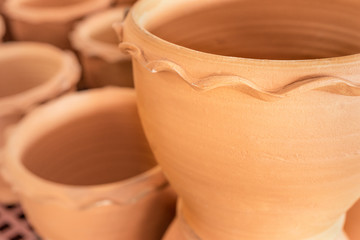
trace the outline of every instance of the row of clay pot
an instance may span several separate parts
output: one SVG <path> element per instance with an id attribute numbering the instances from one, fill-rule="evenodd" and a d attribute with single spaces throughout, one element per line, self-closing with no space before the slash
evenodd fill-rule
<path id="1" fill-rule="evenodd" d="M 123 54 L 117 46 L 118 40 L 112 28 L 112 23 L 117 22 L 121 22 L 133 1 L 118 1 L 118 7 L 112 9 L 113 4 L 113 0 L 85 0 L 80 1 L 58 0 L 50 2 L 46 0 L 42 1 L 26 0 L 5 1 L 4 8 L 4 13 L 8 20 L 9 29 L 12 34 L 12 38 L 17 41 L 28 41 L 45 42 L 64 49 L 72 49 L 78 52 L 84 71 L 84 76 L 80 86 L 83 88 L 89 88 L 100 87 L 108 85 L 113 85 L 129 87 L 133 86 L 131 62 L 129 57 Z"/>
<path id="2" fill-rule="evenodd" d="M 79 93 L 71 94 L 35 109 L 16 126 L 8 131 L 9 136 L 4 153 L 2 172 L 5 178 L 19 195 L 21 203 L 29 220 L 35 229 L 44 239 L 65 240 L 79 239 L 94 240 L 102 239 L 113 240 L 121 239 L 136 240 L 160 240 L 174 216 L 176 196 L 170 188 L 150 149 L 142 129 L 137 111 L 135 90 L 123 88 L 106 88 L 97 90 L 90 90 Z"/>
<path id="3" fill-rule="evenodd" d="M 139 111 L 146 135 L 156 158 L 180 198 L 177 219 L 166 235 L 165 240 L 191 239 L 216 240 L 343 240 L 348 239 L 343 229 L 346 211 L 359 199 L 360 193 L 360 66 L 360 36 L 359 1 L 306 1 L 267 0 L 240 1 L 145 0 L 137 3 L 118 30 L 123 42 L 120 47 L 132 56 Z"/>

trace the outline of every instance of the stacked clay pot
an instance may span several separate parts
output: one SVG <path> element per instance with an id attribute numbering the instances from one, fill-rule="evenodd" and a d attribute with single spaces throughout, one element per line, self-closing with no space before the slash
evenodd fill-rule
<path id="1" fill-rule="evenodd" d="M 121 7 L 113 8 L 97 14 L 93 15 L 79 23 L 71 35 L 71 41 L 73 46 L 80 54 L 81 60 L 84 70 L 84 82 L 82 83 L 83 87 L 88 88 L 102 87 L 104 86 L 111 85 L 127 87 L 133 87 L 131 59 L 118 48 L 118 39 L 114 30 L 112 27 L 113 23 L 122 21 L 129 8 L 129 5 L 122 5 Z"/>
<path id="2" fill-rule="evenodd" d="M 11 31 L 15 40 L 26 41 L 34 41 L 50 43 L 61 48 L 70 48 L 71 46 L 68 37 L 68 35 L 71 31 L 75 22 L 84 17 L 90 14 L 107 8 L 112 4 L 112 0 L 29 0 L 12 0 L 6 2 L 4 6 L 6 14 L 10 20 Z"/>
<path id="3" fill-rule="evenodd" d="M 41 104 L 75 89 L 75 86 L 80 77 L 80 67 L 74 55 L 63 51 L 47 44 L 24 42 L 14 42 L 12 43 L 5 43 L 0 45 L 0 74 L 1 78 L 0 83 L 0 166 L 4 160 L 2 153 L 6 140 L 6 129 L 10 126 L 17 124 L 26 114 L 34 109 L 37 105 Z M 8 185 L 0 177 L 0 203 L 12 203 L 17 199 Z"/>
<path id="4" fill-rule="evenodd" d="M 248 0 L 204 1 L 176 0 L 172 1 L 149 0 L 138 2 L 132 9 L 122 27 L 118 26 L 122 39 L 121 49 L 133 56 L 134 79 L 138 98 L 139 111 L 145 132 L 157 160 L 180 198 L 177 218 L 164 239 L 245 240 L 347 240 L 343 230 L 345 213 L 359 197 L 360 191 L 360 123 L 359 119 L 360 113 L 360 21 L 358 17 L 360 3 L 355 1 L 314 1 L 306 0 L 284 1 Z"/>
<path id="5" fill-rule="evenodd" d="M 91 240 L 105 239 L 110 240 L 124 239 L 135 240 L 160 240 L 174 215 L 175 196 L 155 160 L 143 132 L 137 112 L 135 91 L 131 89 L 106 88 L 98 90 L 91 90 L 67 96 L 63 98 L 38 108 L 30 114 L 14 129 L 7 145 L 6 157 L 3 166 L 3 174 L 19 194 L 21 203 L 30 222 L 43 239 L 62 240 L 82 239 Z"/>

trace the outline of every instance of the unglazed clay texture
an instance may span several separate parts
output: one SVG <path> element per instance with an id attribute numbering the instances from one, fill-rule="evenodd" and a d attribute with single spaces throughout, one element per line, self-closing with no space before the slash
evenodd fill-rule
<path id="1" fill-rule="evenodd" d="M 0 45 L 0 74 L 1 78 L 0 83 L 0 163 L 4 160 L 2 154 L 3 148 L 6 142 L 6 130 L 9 126 L 13 126 L 25 115 L 38 105 L 73 90 L 80 77 L 80 67 L 74 55 L 63 51 L 47 44 L 24 42 L 19 43 L 5 43 Z M 0 177 L 0 202 L 12 203 L 16 198 L 7 184 Z"/>
<path id="2" fill-rule="evenodd" d="M 129 56 L 124 54 L 118 47 L 119 41 L 113 28 L 112 27 L 113 23 L 122 21 L 130 7 L 129 5 L 123 5 L 120 7 L 105 11 L 101 13 L 93 15 L 79 23 L 71 35 L 71 41 L 74 48 L 79 51 L 84 69 L 84 80 L 83 87 L 91 88 L 102 87 L 108 85 L 113 85 L 127 87 L 133 87 L 132 70 L 131 60 Z"/>
<path id="3" fill-rule="evenodd" d="M 345 213 L 358 198 L 360 191 L 360 163 L 359 159 L 360 109 L 360 55 L 350 55 L 360 52 L 360 21 L 357 13 L 360 9 L 360 3 L 356 1 L 293 1 L 277 0 L 269 2 L 265 0 L 241 1 L 201 1 L 179 0 L 170 1 L 148 0 L 137 3 L 122 26 L 117 26 L 122 38 L 121 48 L 133 56 L 134 77 L 138 99 L 139 110 L 145 131 L 156 158 L 181 200 L 182 205 L 179 211 L 186 224 L 199 239 L 208 240 L 224 239 L 229 240 L 342 240 L 347 239 L 342 230 Z M 192 239 L 169 232 L 165 240 Z"/>
<path id="4" fill-rule="evenodd" d="M 80 19 L 92 13 L 105 9 L 110 6 L 112 0 L 39 0 L 12 0 L 6 2 L 4 5 L 5 11 L 10 20 L 10 24 L 13 36 L 15 40 L 26 41 L 34 41 L 50 43 L 62 48 L 70 48 L 71 46 L 68 39 L 68 35 L 72 29 L 75 22 Z"/>
<path id="5" fill-rule="evenodd" d="M 154 158 L 143 132 L 137 112 L 135 90 L 109 88 L 100 90 L 94 90 L 67 96 L 59 100 L 39 108 L 23 120 L 10 137 L 6 153 L 7 158 L 4 164 L 5 177 L 18 192 L 27 216 L 36 230 L 44 239 L 63 240 L 83 239 L 90 240 L 106 239 L 111 240 L 123 239 L 136 240 L 156 240 L 160 239 L 174 215 L 175 197 Z"/>

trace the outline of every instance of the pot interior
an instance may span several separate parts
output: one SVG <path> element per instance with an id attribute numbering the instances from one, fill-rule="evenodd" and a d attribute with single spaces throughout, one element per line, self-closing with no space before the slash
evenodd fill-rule
<path id="1" fill-rule="evenodd" d="M 248 0 L 236 1 L 219 1 L 216 5 L 211 0 L 212 6 L 204 6 L 199 9 L 191 10 L 191 4 L 187 1 L 187 10 L 177 14 L 177 9 L 173 9 L 171 13 L 163 13 L 157 12 L 152 19 L 145 24 L 145 28 L 157 36 L 172 43 L 203 52 L 227 56 L 260 59 L 288 60 L 318 59 L 350 55 L 360 53 L 360 1 L 349 1 L 337 0 L 333 1 L 323 0 L 316 1 L 306 0 Z M 162 16 L 167 15 L 167 21 L 159 21 Z"/>
<path id="2" fill-rule="evenodd" d="M 156 165 L 153 155 L 149 147 L 142 131 L 135 106 L 133 110 L 126 112 L 119 110 L 100 110 L 72 120 L 58 126 L 34 142 L 23 152 L 22 159 L 23 165 L 34 174 L 41 178 L 61 184 L 82 186 L 87 185 L 94 185 L 112 183 L 127 179 L 140 174 L 152 168 Z"/>
<path id="3" fill-rule="evenodd" d="M 29 54 L 13 53 L 12 56 L 10 52 L 8 57 L 3 57 L 0 61 L 0 97 L 6 97 L 20 93 L 38 86 L 52 79 L 55 75 L 59 73 L 62 63 L 58 56 L 52 56 L 43 54 L 36 56 L 33 54 Z M 0 52 L 1 55 L 1 49 Z"/>

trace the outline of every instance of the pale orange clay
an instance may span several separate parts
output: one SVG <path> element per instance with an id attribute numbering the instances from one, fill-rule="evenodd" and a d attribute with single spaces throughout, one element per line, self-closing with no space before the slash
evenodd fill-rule
<path id="1" fill-rule="evenodd" d="M 33 0 L 9 0 L 4 5 L 4 10 L 10 20 L 10 24 L 14 40 L 47 42 L 62 48 L 70 48 L 71 46 L 68 39 L 68 35 L 76 21 L 92 13 L 108 8 L 113 0 Z"/>
<path id="2" fill-rule="evenodd" d="M 90 88 L 101 87 L 108 85 L 112 85 L 128 87 L 132 87 L 133 85 L 131 61 L 130 57 L 122 52 L 118 47 L 119 41 L 112 26 L 114 22 L 122 21 L 129 8 L 129 5 L 124 5 L 121 7 L 108 10 L 91 16 L 81 22 L 77 25 L 72 33 L 70 38 L 74 49 L 79 51 L 83 67 L 84 67 L 84 82 L 82 83 L 82 87 Z"/>
<path id="3" fill-rule="evenodd" d="M 264 0 L 210 0 L 204 1 L 182 0 L 165 1 L 157 0 L 139 1 L 132 9 L 122 27 L 118 26 L 118 32 L 123 34 L 123 42 L 120 47 L 133 56 L 134 77 L 141 120 L 155 156 L 180 198 L 179 216 L 184 220 L 180 228 L 189 229 L 202 240 L 342 240 L 347 239 L 343 232 L 343 223 L 346 212 L 359 197 L 360 191 L 360 30 L 360 1 Z M 169 233 L 166 240 L 193 238 Z M 172 229 L 176 229 L 179 224 L 175 223 Z"/>
<path id="4" fill-rule="evenodd" d="M 106 88 L 99 90 L 91 90 L 69 96 L 39 108 L 25 118 L 14 131 L 8 142 L 4 169 L 6 178 L 18 192 L 27 216 L 36 230 L 44 239 L 61 240 L 120 240 L 160 240 L 163 234 L 174 215 L 175 197 L 159 167 L 156 163 L 144 135 L 137 112 L 135 91 L 131 89 Z"/>
<path id="5" fill-rule="evenodd" d="M 18 43 L 5 43 L 0 45 L 0 166 L 4 158 L 1 153 L 6 140 L 5 133 L 7 127 L 15 124 L 25 115 L 38 105 L 73 90 L 80 77 L 80 67 L 75 57 L 72 53 L 68 53 L 47 44 L 24 42 Z M 13 203 L 17 199 L 8 186 L 0 176 L 0 203 Z"/>
<path id="6" fill-rule="evenodd" d="M 346 216 L 345 227 L 345 231 L 349 237 L 350 240 L 359 240 L 360 238 L 360 201 L 358 201 L 348 212 Z"/>

